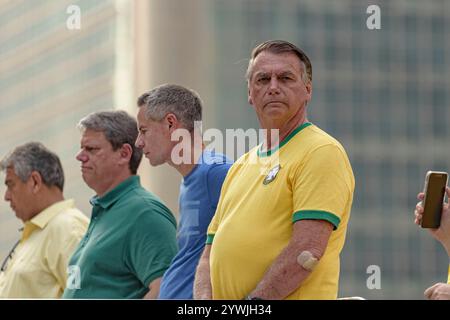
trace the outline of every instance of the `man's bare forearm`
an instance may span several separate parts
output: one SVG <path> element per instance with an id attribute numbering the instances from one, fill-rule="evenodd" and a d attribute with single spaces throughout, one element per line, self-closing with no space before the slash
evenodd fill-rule
<path id="1" fill-rule="evenodd" d="M 201 258 L 198 265 L 195 277 L 194 286 L 194 290 L 193 295 L 194 299 L 203 300 L 208 299 L 212 299 L 212 290 L 210 276 L 209 254 L 210 250 L 210 245 L 207 245 Z"/>
<path id="2" fill-rule="evenodd" d="M 143 298 L 147 300 L 152 299 L 157 299 L 159 294 L 160 286 L 162 278 L 163 277 L 160 277 L 151 282 L 149 286 L 149 290 L 147 294 Z"/>
<path id="3" fill-rule="evenodd" d="M 315 220 L 305 220 L 294 223 L 294 234 L 289 244 L 279 255 L 253 291 L 248 294 L 252 297 L 258 297 L 264 299 L 274 299 L 279 300 L 285 298 L 298 288 L 311 272 L 300 265 L 297 258 L 303 252 L 308 251 L 319 261 L 325 251 L 328 241 L 332 231 L 332 225 L 325 221 Z"/>

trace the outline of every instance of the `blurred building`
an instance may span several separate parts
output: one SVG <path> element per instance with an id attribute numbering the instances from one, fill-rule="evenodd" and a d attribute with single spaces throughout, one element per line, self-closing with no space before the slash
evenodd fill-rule
<path id="1" fill-rule="evenodd" d="M 65 172 L 65 194 L 67 198 L 75 198 L 78 206 L 86 214 L 90 215 L 90 205 L 88 200 L 94 194 L 81 180 L 80 165 L 74 158 L 80 147 L 80 134 L 76 128 L 77 122 L 84 116 L 93 111 L 113 108 L 126 103 L 127 94 L 131 97 L 133 85 L 123 71 L 127 52 L 133 53 L 131 46 L 126 47 L 124 35 L 131 19 L 119 1 L 52 1 L 0 0 L 0 87 L 0 126 L 1 130 L 0 155 L 2 157 L 16 146 L 32 140 L 40 141 L 60 156 Z M 0 254 L 3 258 L 9 248 L 19 236 L 17 229 L 20 224 L 6 202 L 0 201 Z M 67 27 L 67 21 L 72 14 L 66 11 L 70 5 L 77 5 L 81 10 L 81 28 L 72 30 Z M 3 182 L 0 190 L 3 196 L 5 189 Z"/>
<path id="2" fill-rule="evenodd" d="M 2 136 L 0 151 L 1 156 L 16 145 L 31 140 L 40 140 L 61 155 L 66 173 L 66 196 L 75 198 L 84 212 L 89 213 L 88 199 L 93 194 L 82 182 L 74 155 L 79 147 L 79 134 L 75 128 L 76 121 L 91 111 L 110 108 L 124 108 L 134 113 L 135 97 L 156 85 L 169 82 L 185 85 L 199 92 L 205 103 L 204 128 L 259 128 L 254 112 L 247 102 L 246 82 L 244 76 L 250 52 L 255 45 L 267 39 L 285 39 L 297 44 L 307 52 L 313 63 L 313 99 L 309 107 L 310 120 L 340 140 L 348 152 L 356 178 L 356 190 L 346 245 L 342 256 L 340 296 L 358 295 L 371 299 L 421 299 L 424 288 L 446 279 L 448 262 L 445 252 L 427 233 L 413 225 L 413 210 L 416 203 L 415 195 L 423 186 L 423 180 L 428 169 L 449 171 L 450 113 L 450 43 L 446 34 L 450 24 L 450 2 L 443 0 L 426 1 L 288 0 L 281 1 L 249 0 L 49 1 L 0 1 L 0 125 Z M 166 166 L 150 170 L 145 158 L 140 170 L 145 185 L 165 200 L 173 211 L 177 212 L 178 174 Z M 4 254 L 17 235 L 14 229 L 19 226 L 10 210 L 3 201 L 0 207 L 0 256 Z M 366 25 L 368 4 L 379 4 L 381 11 L 381 30 L 369 30 Z M 81 7 L 81 30 L 66 29 L 67 8 L 71 3 Z M 368 277 L 367 268 L 372 265 L 379 266 L 381 271 L 381 289 L 369 290 L 366 285 Z"/>

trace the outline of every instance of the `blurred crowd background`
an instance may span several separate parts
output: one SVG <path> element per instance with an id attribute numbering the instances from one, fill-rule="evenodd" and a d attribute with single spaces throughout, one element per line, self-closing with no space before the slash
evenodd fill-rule
<path id="1" fill-rule="evenodd" d="M 75 126 L 79 119 L 93 111 L 117 108 L 136 114 L 136 97 L 156 85 L 170 82 L 187 86 L 199 92 L 205 103 L 203 129 L 258 128 L 256 116 L 247 102 L 245 73 L 251 49 L 260 42 L 270 39 L 283 39 L 295 43 L 310 56 L 313 67 L 313 98 L 309 107 L 309 119 L 342 142 L 350 158 L 357 182 L 354 203 L 341 263 L 340 296 L 358 295 L 370 299 L 422 299 L 424 289 L 438 281 L 445 282 L 449 262 L 444 250 L 427 233 L 413 224 L 413 212 L 427 169 L 450 171 L 450 0 L 394 0 L 390 1 L 340 0 L 94 0 L 0 0 L 0 158 L 17 145 L 33 140 L 38 140 L 60 155 L 66 174 L 65 196 L 76 200 L 78 207 L 89 216 L 90 212 L 89 198 L 94 194 L 81 180 L 80 167 L 75 159 L 80 143 L 80 135 Z M 166 166 L 152 169 L 146 163 L 139 168 L 144 185 L 161 197 L 176 214 L 179 176 Z M 20 223 L 6 201 L 0 201 L 0 258 L 4 257 L 19 236 Z M 368 6 L 374 4 L 381 8 L 381 30 L 368 30 L 366 23 Z M 71 4 L 81 9 L 81 29 L 70 30 L 65 23 L 71 14 L 66 11 Z M 367 288 L 367 268 L 372 265 L 380 266 L 381 289 Z M 0 192 L 3 198 L 5 190 L 2 174 Z M 222 150 L 233 156 L 234 150 Z"/>

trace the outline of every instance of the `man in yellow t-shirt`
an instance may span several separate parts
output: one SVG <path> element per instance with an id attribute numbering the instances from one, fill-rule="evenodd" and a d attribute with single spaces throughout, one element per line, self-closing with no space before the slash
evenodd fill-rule
<path id="1" fill-rule="evenodd" d="M 339 256 L 344 244 L 354 191 L 354 179 L 350 163 L 345 151 L 339 142 L 308 121 L 306 114 L 306 104 L 310 101 L 312 92 L 312 72 L 310 60 L 299 48 L 285 41 L 268 41 L 254 48 L 247 73 L 249 102 L 254 108 L 263 129 L 277 129 L 259 146 L 243 156 L 232 166 L 224 182 L 217 210 L 208 230 L 207 245 L 198 267 L 194 290 L 194 298 L 202 299 L 335 299 L 337 295 L 339 274 Z M 278 134 L 280 143 L 273 139 Z"/>
<path id="2" fill-rule="evenodd" d="M 16 215 L 24 224 L 22 235 L 20 239 L 4 259 L 1 265 L 0 276 L 0 298 L 60 298 L 65 288 L 68 276 L 68 262 L 75 248 L 87 230 L 88 218 L 75 208 L 73 200 L 65 200 L 63 196 L 64 176 L 63 170 L 58 156 L 39 143 L 32 142 L 18 147 L 1 161 L 0 170 L 6 171 L 5 183 L 7 188 L 5 194 L 5 200 L 9 202 Z M 74 273 L 72 278 L 76 279 L 78 275 Z"/>
<path id="3" fill-rule="evenodd" d="M 442 244 L 446 251 L 450 259 L 450 203 L 444 203 L 441 216 L 441 220 L 439 228 L 435 229 L 428 229 L 432 236 Z M 447 283 L 437 283 L 425 290 L 424 294 L 427 299 L 436 300 L 450 300 L 450 262 L 449 265 Z M 421 225 L 423 210 L 422 202 L 424 198 L 424 193 L 420 192 L 417 197 L 420 202 L 416 204 L 415 215 L 415 222 L 417 225 Z M 450 198 L 450 188 L 446 187 L 447 198 Z"/>

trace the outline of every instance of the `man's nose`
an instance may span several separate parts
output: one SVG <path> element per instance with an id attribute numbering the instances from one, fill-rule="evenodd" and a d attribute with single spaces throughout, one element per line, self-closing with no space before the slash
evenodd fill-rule
<path id="1" fill-rule="evenodd" d="M 11 200 L 11 196 L 9 191 L 7 191 L 9 190 L 5 191 L 4 198 L 5 201 L 9 201 Z"/>
<path id="2" fill-rule="evenodd" d="M 139 133 L 137 138 L 135 142 L 135 146 L 138 148 L 142 149 L 144 146 L 142 137 L 141 133 Z"/>
<path id="3" fill-rule="evenodd" d="M 269 94 L 279 94 L 280 92 L 279 87 L 279 83 L 277 77 L 272 77 L 270 81 Z"/>
<path id="4" fill-rule="evenodd" d="M 87 157 L 84 151 L 85 150 L 81 150 L 77 153 L 76 158 L 77 160 L 82 162 L 86 162 L 87 161 Z"/>

